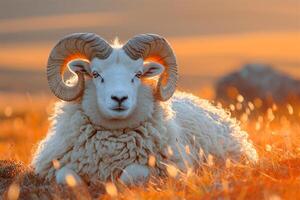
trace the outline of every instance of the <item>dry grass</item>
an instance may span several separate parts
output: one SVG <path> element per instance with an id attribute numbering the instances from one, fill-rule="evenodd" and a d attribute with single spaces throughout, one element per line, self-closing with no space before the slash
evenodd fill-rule
<path id="1" fill-rule="evenodd" d="M 296 199 L 300 197 L 300 136 L 299 134 L 300 126 L 297 122 L 299 118 L 299 114 L 296 108 L 287 107 L 289 115 L 283 116 L 276 112 L 276 107 L 273 108 L 273 116 L 269 114 L 262 114 L 251 117 L 255 110 L 247 109 L 251 111 L 247 115 L 248 119 L 243 115 L 241 125 L 248 131 L 260 155 L 260 163 L 256 166 L 237 164 L 227 161 L 225 166 L 218 166 L 213 163 L 213 158 L 196 171 L 181 176 L 179 180 L 171 177 L 164 180 L 157 180 L 154 176 L 146 187 L 128 188 L 120 186 L 115 187 L 111 184 L 106 185 L 107 192 L 102 199 L 212 199 L 220 197 L 231 199 Z M 44 96 L 34 97 L 11 96 L 3 95 L 0 101 L 0 159 L 9 159 L 14 158 L 29 164 L 31 158 L 31 154 L 38 140 L 45 136 L 49 124 L 47 118 L 51 112 L 51 108 L 53 101 Z M 170 169 L 170 174 L 174 174 L 179 173 L 174 169 Z"/>
<path id="2" fill-rule="evenodd" d="M 6 95 L 2 94 L 0 97 L 0 159 L 15 159 L 23 161 L 25 163 L 29 163 L 31 159 L 31 155 L 34 148 L 37 143 L 46 133 L 49 125 L 48 120 L 49 115 L 51 112 L 53 101 L 49 100 L 49 97 L 41 95 L 37 96 L 22 95 L 18 95 L 14 94 Z"/>

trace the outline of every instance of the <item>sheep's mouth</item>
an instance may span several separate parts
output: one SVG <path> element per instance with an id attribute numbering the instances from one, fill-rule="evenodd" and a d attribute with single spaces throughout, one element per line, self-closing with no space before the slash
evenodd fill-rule
<path id="1" fill-rule="evenodd" d="M 115 107 L 110 110 L 112 110 L 118 112 L 122 112 L 127 110 L 127 108 L 125 107 Z"/>

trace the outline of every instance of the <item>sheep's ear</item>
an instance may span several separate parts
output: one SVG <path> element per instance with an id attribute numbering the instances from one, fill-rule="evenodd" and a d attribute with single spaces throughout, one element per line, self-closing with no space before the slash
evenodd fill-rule
<path id="1" fill-rule="evenodd" d="M 79 59 L 75 59 L 77 60 L 73 60 L 68 63 L 68 66 L 71 71 L 75 72 L 79 72 L 87 74 L 87 75 L 91 76 L 90 63 L 87 61 Z"/>
<path id="2" fill-rule="evenodd" d="M 164 66 L 158 63 L 154 62 L 148 62 L 150 63 L 145 63 L 144 65 L 143 72 L 143 76 L 146 77 L 151 77 L 159 75 L 164 71 Z"/>

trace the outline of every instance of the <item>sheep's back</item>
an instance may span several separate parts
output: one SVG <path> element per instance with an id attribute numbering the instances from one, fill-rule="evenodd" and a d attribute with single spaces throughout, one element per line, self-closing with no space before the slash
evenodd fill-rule
<path id="1" fill-rule="evenodd" d="M 230 117 L 230 114 L 212 105 L 209 101 L 201 99 L 191 94 L 180 92 L 176 92 L 171 101 L 171 107 L 176 114 L 175 119 L 181 126 L 184 134 L 190 137 L 191 144 L 195 144 L 197 153 L 201 148 L 205 153 L 210 154 L 222 160 L 227 158 L 231 158 L 234 160 L 239 160 L 243 157 L 251 161 L 257 161 L 257 154 L 252 144 L 248 139 L 248 134 L 240 129 L 238 122 Z"/>

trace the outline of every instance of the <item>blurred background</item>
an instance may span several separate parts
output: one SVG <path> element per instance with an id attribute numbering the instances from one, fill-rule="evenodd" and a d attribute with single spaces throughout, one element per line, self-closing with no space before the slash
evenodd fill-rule
<path id="1" fill-rule="evenodd" d="M 58 40 L 67 34 L 75 32 L 95 32 L 109 41 L 113 41 L 116 36 L 123 42 L 136 34 L 149 32 L 163 35 L 171 42 L 178 59 L 180 74 L 180 87 L 198 94 L 204 93 L 205 88 L 212 86 L 217 78 L 240 67 L 246 63 L 266 63 L 300 79 L 300 0 L 244 0 L 240 1 L 232 0 L 223 1 L 219 0 L 206 1 L 202 0 L 173 0 L 151 1 L 132 0 L 128 1 L 122 0 L 115 1 L 107 0 L 95 1 L 75 0 L 71 1 L 63 0 L 45 0 L 41 1 L 29 0 L 11 0 L 7 1 L 1 0 L 0 5 L 0 93 L 49 94 L 45 78 L 45 68 L 49 52 Z M 210 97 L 212 93 L 205 96 Z"/>

